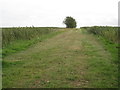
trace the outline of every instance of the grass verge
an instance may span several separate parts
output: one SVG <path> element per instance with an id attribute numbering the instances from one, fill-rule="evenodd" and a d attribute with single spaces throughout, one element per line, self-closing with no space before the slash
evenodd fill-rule
<path id="1" fill-rule="evenodd" d="M 40 37 L 35 38 L 30 40 L 17 40 L 8 45 L 2 49 L 2 55 L 3 59 L 4 57 L 9 55 L 13 53 L 17 53 L 16 52 L 24 50 L 28 48 L 34 44 L 38 42 L 42 42 L 42 41 L 52 37 L 61 33 L 65 31 L 56 31 L 48 34 L 43 35 Z"/>

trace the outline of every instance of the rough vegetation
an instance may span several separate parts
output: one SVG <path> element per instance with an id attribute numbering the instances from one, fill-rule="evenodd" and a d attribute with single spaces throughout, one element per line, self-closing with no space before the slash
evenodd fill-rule
<path id="1" fill-rule="evenodd" d="M 97 35 L 104 37 L 105 39 L 112 43 L 118 43 L 119 40 L 118 35 L 118 27 L 114 27 L 102 26 L 95 26 L 93 27 L 81 27 L 83 28 L 89 32 L 94 34 Z"/>
<path id="2" fill-rule="evenodd" d="M 118 86 L 118 69 L 116 61 L 117 52 L 117 48 L 115 47 L 113 43 L 112 44 L 106 41 L 107 40 L 103 37 L 98 37 L 97 35 L 91 34 L 86 31 L 89 29 L 82 28 L 81 29 L 56 29 L 56 31 L 58 30 L 58 33 L 50 33 L 45 35 L 42 40 L 38 40 L 35 45 L 32 43 L 30 47 L 20 52 L 9 54 L 3 58 L 3 88 L 62 88 L 77 88 L 75 87 L 82 88 L 117 88 Z M 11 45 L 10 44 L 5 47 L 11 46 L 12 48 L 14 47 L 18 47 L 22 44 L 18 41 Z M 34 39 L 27 39 L 30 41 L 34 41 Z M 9 47 L 7 51 L 11 50 Z M 35 37 L 37 36 L 34 33 Z M 64 33 L 59 33 L 62 32 Z"/>
<path id="3" fill-rule="evenodd" d="M 49 38 L 63 31 L 59 31 L 59 29 L 58 28 L 48 27 L 19 27 L 17 28 L 3 28 L 2 31 L 2 51 L 3 49 L 2 56 L 4 57 L 12 53 L 14 53 L 18 51 L 24 50 L 25 49 L 33 44 L 34 44 L 40 41 L 40 42 L 45 39 Z"/>

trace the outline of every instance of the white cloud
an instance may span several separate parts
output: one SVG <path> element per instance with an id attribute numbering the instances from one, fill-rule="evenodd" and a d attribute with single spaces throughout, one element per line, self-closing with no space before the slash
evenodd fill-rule
<path id="1" fill-rule="evenodd" d="M 75 18 L 78 24 L 78 27 L 82 26 L 99 25 L 117 25 L 118 15 L 118 1 L 120 0 L 2 0 L 0 3 L 1 3 L 0 7 L 2 10 L 2 14 L 0 14 L 0 15 L 2 18 L 2 26 L 32 26 L 30 25 L 39 26 L 52 26 L 59 27 L 63 27 L 66 26 L 62 24 L 63 21 L 66 16 L 71 16 Z"/>

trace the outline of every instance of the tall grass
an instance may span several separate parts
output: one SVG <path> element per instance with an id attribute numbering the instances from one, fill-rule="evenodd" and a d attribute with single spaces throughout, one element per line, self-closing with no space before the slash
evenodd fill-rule
<path id="1" fill-rule="evenodd" d="M 118 38 L 118 27 L 114 27 L 102 26 L 96 26 L 92 27 L 82 27 L 89 32 L 90 33 L 91 33 L 102 36 L 103 37 L 107 40 L 113 43 L 118 43 L 119 39 Z"/>
<path id="2" fill-rule="evenodd" d="M 2 31 L 2 57 L 4 57 L 13 53 L 23 50 L 27 48 L 33 44 L 40 41 L 40 42 L 45 39 L 49 38 L 59 33 L 60 33 L 59 29 L 51 27 L 20 27 L 22 28 L 18 27 L 20 28 L 3 28 Z"/>
<path id="3" fill-rule="evenodd" d="M 52 32 L 56 30 L 52 28 L 43 27 L 39 28 L 41 27 L 22 27 L 20 28 L 3 28 L 2 31 L 2 46 L 4 47 L 8 45 L 14 41 L 19 40 L 30 40 L 34 38 L 38 38 L 41 37 L 41 36 Z"/>
<path id="4" fill-rule="evenodd" d="M 120 63 L 119 62 L 118 57 L 119 57 L 119 53 L 118 55 L 119 51 L 118 53 L 120 46 L 119 34 L 118 36 L 119 32 L 120 27 L 119 29 L 119 27 L 115 27 L 101 26 L 95 26 L 93 27 L 82 27 L 83 31 L 88 31 L 86 32 L 91 33 L 95 35 L 97 39 L 101 40 L 103 42 L 105 50 L 109 51 L 111 54 L 114 60 L 112 61 L 116 64 Z"/>

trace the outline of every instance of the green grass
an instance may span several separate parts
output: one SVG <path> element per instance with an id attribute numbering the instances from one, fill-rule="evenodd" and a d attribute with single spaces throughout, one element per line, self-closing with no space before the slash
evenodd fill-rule
<path id="1" fill-rule="evenodd" d="M 55 29 L 54 32 L 52 30 L 50 31 L 49 30 L 47 31 L 48 33 L 45 33 L 46 32 L 46 28 L 45 28 L 45 31 L 44 28 L 38 28 L 38 29 L 40 29 L 40 31 L 37 32 L 40 34 L 40 36 L 36 36 L 37 34 L 34 35 L 34 32 L 37 28 L 35 29 L 35 28 L 24 28 L 23 30 L 22 29 L 18 28 L 18 30 L 15 28 L 15 30 L 14 30 L 14 28 L 11 28 L 11 29 L 13 29 L 14 31 L 10 30 L 10 28 L 7 28 L 7 29 L 3 29 L 3 31 L 5 35 L 2 36 L 6 36 L 6 38 L 9 38 L 12 37 L 12 36 L 9 37 L 7 36 L 8 35 L 10 34 L 10 32 L 13 33 L 15 31 L 16 32 L 19 34 L 19 32 L 20 32 L 19 29 L 24 32 L 21 32 L 22 34 L 24 34 L 25 31 L 24 31 L 24 29 L 27 30 L 28 29 L 28 31 L 25 32 L 29 33 L 29 30 L 31 30 L 33 32 L 31 34 L 34 35 L 34 38 L 28 39 L 25 38 L 25 36 L 23 35 L 23 38 L 21 38 L 22 37 L 22 35 L 21 35 L 21 37 L 19 37 L 20 39 L 18 39 L 16 37 L 14 37 L 15 40 L 13 42 L 12 39 L 9 40 L 9 43 L 7 43 L 7 45 L 4 44 L 7 40 L 3 38 L 3 49 L 2 49 L 2 56 L 3 58 L 8 55 L 12 54 L 12 53 L 15 53 L 19 51 L 25 50 L 25 49 L 38 42 L 42 42 L 44 40 L 52 37 L 62 32 L 63 32 L 58 30 L 57 32 Z M 7 33 L 7 31 L 9 32 L 9 34 Z M 47 28 L 47 29 L 50 29 L 50 28 Z M 9 30 L 11 31 L 9 32 Z M 8 29 L 8 30 L 7 29 Z M 43 30 L 42 29 L 43 29 Z M 42 30 L 42 31 L 41 30 Z M 40 31 L 41 31 L 41 32 Z M 43 34 L 44 33 L 44 34 Z"/>
<path id="2" fill-rule="evenodd" d="M 98 35 L 104 37 L 104 39 L 105 39 L 111 43 L 118 43 L 119 42 L 118 33 L 118 27 L 114 27 L 102 26 L 96 26 L 92 27 L 83 27 L 81 28 L 87 31 L 87 32 L 92 33 L 96 35 Z"/>
<path id="3" fill-rule="evenodd" d="M 105 50 L 109 51 L 111 54 L 111 55 L 114 59 L 114 63 L 118 64 L 118 50 L 119 44 L 117 43 L 112 43 L 104 38 L 105 37 L 97 36 L 96 37 L 97 39 L 101 41 L 104 45 Z"/>
<path id="4" fill-rule="evenodd" d="M 102 52 L 101 49 L 97 48 L 94 47 L 94 45 L 90 44 L 92 45 L 88 45 L 95 48 L 92 48 L 92 50 L 90 50 L 90 47 L 85 48 L 87 49 L 86 51 L 88 52 L 85 52 L 86 55 L 92 57 L 88 59 L 88 70 L 86 72 L 87 76 L 86 74 L 85 77 L 89 82 L 90 80 L 90 86 L 93 86 L 97 88 L 97 87 L 108 88 L 112 86 L 117 86 L 118 84 L 117 85 L 118 79 L 117 64 L 113 61 L 115 61 L 115 58 L 113 57 L 108 57 L 107 55 L 103 55 L 108 53 L 103 53 L 102 55 L 103 50 Z M 108 85 L 110 86 L 105 86 L 110 82 L 112 82 L 112 83 Z M 109 55 L 113 55 L 112 53 Z M 108 47 L 107 50 L 109 49 Z M 106 48 L 105 46 L 104 48 Z"/>
<path id="5" fill-rule="evenodd" d="M 104 50 L 110 53 L 111 57 L 110 59 L 110 57 L 106 57 L 107 62 L 106 60 L 106 62 L 103 62 L 101 61 L 103 57 L 101 57 L 99 53 L 98 56 L 95 51 L 94 52 L 94 48 L 93 50 L 92 48 L 93 52 L 92 54 L 96 54 L 96 57 L 95 57 L 91 58 L 89 64 L 90 62 L 90 66 L 89 71 L 91 71 L 90 73 L 88 72 L 90 74 L 92 74 L 88 77 L 86 78 L 94 78 L 93 80 L 92 84 L 93 83 L 95 85 L 93 86 L 99 87 L 100 83 L 102 83 L 102 82 L 107 80 L 104 78 L 107 78 L 110 80 L 107 82 L 104 83 L 106 84 L 110 82 L 110 81 L 114 82 L 110 85 L 113 86 L 111 85 L 116 85 L 117 87 L 118 83 L 118 62 L 119 64 L 118 57 L 118 46 L 119 48 L 118 40 L 118 36 L 113 37 L 111 38 L 115 38 L 117 39 L 114 41 L 111 40 L 113 39 L 109 39 L 104 36 L 105 34 L 104 35 L 96 34 L 92 33 L 91 35 L 97 39 L 95 40 L 98 40 L 102 46 Z M 90 34 L 87 32 L 91 32 L 89 30 L 85 30 L 85 28 L 82 28 L 83 32 L 87 34 Z M 98 77 L 97 75 L 97 79 L 96 77 L 92 77 L 95 72 L 98 72 L 99 74 Z M 115 77 L 109 77 L 110 75 L 111 73 L 112 75 L 117 77 L 115 80 Z M 100 81 L 98 83 L 94 83 L 93 82 L 95 82 L 95 80 L 96 80 Z M 109 36 L 111 32 L 112 34 L 112 31 L 113 30 L 109 31 Z M 99 72 L 101 72 L 97 70 L 99 69 L 103 73 L 99 73 Z M 99 77 L 103 76 L 103 79 L 100 78 L 99 80 Z M 106 87 L 103 83 L 103 86 L 101 87 Z M 99 60 L 97 57 L 100 57 Z M 110 61 L 109 64 L 107 61 Z M 91 55 L 91 51 L 90 54 L 88 55 Z M 95 30 L 96 32 L 98 31 L 96 30 Z M 107 28 L 109 27 L 104 27 Z M 102 31 L 105 32 L 107 31 Z M 109 85 L 108 88 L 110 87 Z M 109 28 L 111 28 L 110 26 Z M 117 31 L 116 33 L 118 33 Z M 117 42 L 115 42 L 116 40 Z M 87 53 L 89 53 L 88 51 Z M 99 29 L 98 30 L 99 32 Z"/>
<path id="6" fill-rule="evenodd" d="M 20 88 L 117 88 L 118 80 L 118 75 L 117 66 L 114 62 L 113 64 L 114 58 L 109 51 L 105 49 L 104 43 L 100 40 L 98 40 L 95 36 L 88 33 L 84 33 L 80 30 L 74 30 L 70 29 L 63 33 L 62 34 L 58 34 L 53 37 L 47 39 L 37 43 L 31 47 L 23 51 L 6 56 L 3 61 L 3 88 L 9 88 L 13 87 Z"/>
<path id="7" fill-rule="evenodd" d="M 93 27 L 83 27 L 82 29 L 84 33 L 92 33 L 95 37 L 96 39 L 102 42 L 105 50 L 110 52 L 115 61 L 114 61 L 117 65 L 118 61 L 118 51 L 119 45 L 118 41 L 119 43 L 118 34 L 118 27 L 101 27 L 95 26 Z"/>
<path id="8" fill-rule="evenodd" d="M 15 27 L 17 28 L 2 28 L 2 45 L 3 47 L 7 46 L 7 45 L 12 43 L 13 42 L 17 40 L 30 40 L 34 38 L 39 38 L 43 35 L 51 33 L 54 31 L 55 32 L 57 28 L 47 27 L 17 27 L 19 28 Z"/>

